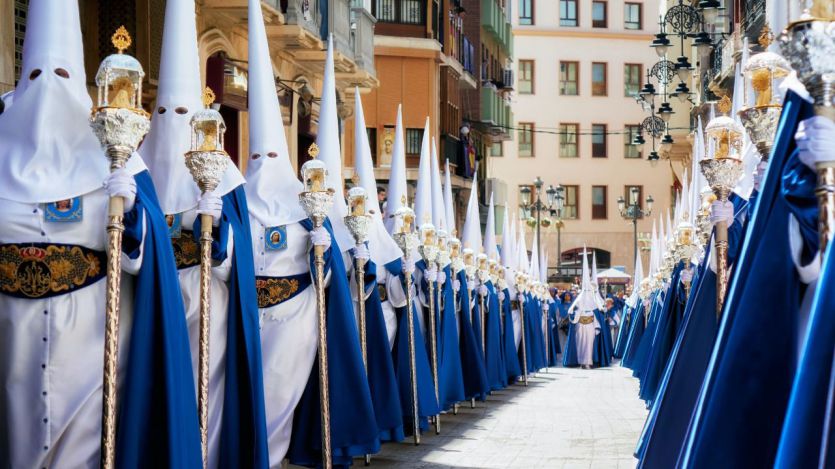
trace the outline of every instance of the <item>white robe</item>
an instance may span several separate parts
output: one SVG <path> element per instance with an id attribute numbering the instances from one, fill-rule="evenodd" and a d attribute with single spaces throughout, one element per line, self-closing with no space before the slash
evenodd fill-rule
<path id="1" fill-rule="evenodd" d="M 99 466 L 100 450 L 105 312 L 105 278 L 74 292 L 43 299 L 23 299 L 0 294 L 0 357 L 0 384 L 3 390 L 0 402 L 0 460 L 4 466 L 19 468 L 93 468 Z M 105 227 L 108 199 L 102 188 L 82 196 L 83 218 L 80 222 L 45 222 L 42 204 L 20 203 L 0 199 L 0 244 L 37 242 L 80 245 L 93 250 L 105 251 L 107 242 Z M 121 294 L 119 373 L 123 374 L 131 326 L 133 302 L 133 276 L 140 270 L 142 254 L 136 259 L 122 258 L 123 275 Z"/>
<path id="2" fill-rule="evenodd" d="M 234 242 L 231 228 L 227 245 L 227 256 L 225 260 L 212 268 L 211 295 L 211 310 L 209 326 L 209 377 L 208 468 L 218 468 L 219 446 L 221 432 L 223 403 L 225 387 L 226 344 L 229 293 L 228 282 L 230 276 Z M 198 393 L 200 312 L 200 265 L 178 270 L 181 293 L 184 300 L 195 383 L 195 389 Z M 197 216 L 196 208 L 182 213 L 182 228 L 190 231 Z"/>
<path id="3" fill-rule="evenodd" d="M 594 340 L 601 327 L 595 316 L 593 311 L 576 311 L 574 323 L 575 331 L 575 339 L 577 354 L 578 364 L 592 366 L 593 362 Z M 593 318 L 592 322 L 588 324 L 581 324 L 580 319 L 589 316 Z"/>
<path id="4" fill-rule="evenodd" d="M 270 467 L 278 468 L 285 457 L 290 443 L 294 411 L 307 384 L 317 352 L 318 342 L 318 321 L 315 289 L 312 285 L 287 301 L 272 307 L 260 309 L 263 376 Z M 311 248 L 309 232 L 297 222 L 286 226 L 286 249 L 269 251 L 265 247 L 265 226 L 250 216 L 253 245 L 255 276 L 284 277 L 310 273 L 309 255 Z"/>
<path id="5" fill-rule="evenodd" d="M 377 266 L 377 282 L 381 285 L 385 285 L 387 296 L 385 301 L 382 301 L 382 308 L 385 319 L 390 348 L 393 348 L 397 332 L 398 321 L 397 320 L 396 308 L 404 308 L 407 304 L 407 298 L 402 284 L 398 275 L 393 275 L 383 266 Z"/>

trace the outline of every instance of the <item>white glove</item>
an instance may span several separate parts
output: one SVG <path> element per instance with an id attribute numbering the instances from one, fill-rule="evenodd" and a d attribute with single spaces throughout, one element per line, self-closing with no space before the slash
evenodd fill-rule
<path id="1" fill-rule="evenodd" d="M 203 194 L 198 202 L 197 209 L 197 213 L 200 215 L 208 215 L 212 216 L 212 222 L 215 227 L 219 226 L 223 204 L 222 199 L 212 192 L 208 192 Z"/>
<path id="2" fill-rule="evenodd" d="M 331 237 L 329 232 L 323 227 L 318 227 L 311 230 L 310 235 L 311 241 L 314 246 L 322 246 L 327 250 L 331 245 Z"/>
<path id="3" fill-rule="evenodd" d="M 443 285 L 445 283 L 446 279 L 446 274 L 443 270 L 439 270 L 441 271 L 438 271 L 436 280 L 439 285 Z"/>
<path id="4" fill-rule="evenodd" d="M 362 243 L 363 244 L 357 244 L 354 249 L 354 255 L 355 259 L 368 261 L 370 258 L 370 252 L 366 244 Z"/>
<path id="5" fill-rule="evenodd" d="M 489 292 L 486 286 L 482 284 L 482 285 L 479 286 L 479 294 L 486 297 L 487 296 Z"/>
<path id="6" fill-rule="evenodd" d="M 106 194 L 110 197 L 122 197 L 124 200 L 124 211 L 129 212 L 134 208 L 137 190 L 135 179 L 123 167 L 111 173 L 105 181 L 104 186 Z"/>
<path id="7" fill-rule="evenodd" d="M 402 262 L 402 270 L 404 274 L 410 275 L 414 273 L 415 269 L 415 261 L 410 257 L 408 258 L 404 258 Z"/>
<path id="8" fill-rule="evenodd" d="M 430 269 L 426 269 L 425 272 L 425 278 L 427 282 L 437 282 L 438 272 L 436 269 L 432 268 Z"/>
<path id="9" fill-rule="evenodd" d="M 521 304 L 524 300 L 524 294 L 521 292 L 519 292 L 518 295 L 518 300 Z"/>
<path id="10" fill-rule="evenodd" d="M 505 295 L 503 291 L 500 291 L 498 295 L 499 300 L 500 302 L 504 302 L 505 298 Z"/>
<path id="11" fill-rule="evenodd" d="M 761 184 L 764 179 L 765 173 L 768 165 L 767 161 L 762 161 L 757 164 L 755 172 L 753 178 L 754 186 L 757 191 L 761 191 Z"/>
<path id="12" fill-rule="evenodd" d="M 801 122 L 795 135 L 799 158 L 805 165 L 814 170 L 816 163 L 835 162 L 835 122 L 823 116 L 815 116 Z"/>
<path id="13" fill-rule="evenodd" d="M 711 204 L 710 222 L 715 224 L 720 221 L 727 221 L 728 228 L 732 225 L 734 220 L 734 207 L 731 201 L 722 202 L 717 200 Z"/>
<path id="14" fill-rule="evenodd" d="M 692 281 L 693 275 L 693 274 L 692 270 L 688 269 L 683 269 L 680 274 L 680 278 L 682 282 L 688 282 Z"/>
<path id="15" fill-rule="evenodd" d="M 453 291 L 457 293 L 458 292 L 460 291 L 461 285 L 460 281 L 458 279 L 454 279 L 452 285 Z"/>

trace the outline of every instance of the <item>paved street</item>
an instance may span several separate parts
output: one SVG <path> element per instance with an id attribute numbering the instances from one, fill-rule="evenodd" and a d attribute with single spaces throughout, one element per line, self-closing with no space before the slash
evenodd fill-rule
<path id="1" fill-rule="evenodd" d="M 576 369 L 551 369 L 549 373 L 541 373 L 530 381 L 527 389 L 520 385 L 493 394 L 486 403 L 477 403 L 477 409 L 461 408 L 459 415 L 443 415 L 442 420 L 442 435 L 436 436 L 433 431 L 425 434 L 419 447 L 409 443 L 385 445 L 381 454 L 374 456 L 373 468 L 403 467 L 416 468 L 438 468 L 442 467 L 473 468 L 631 468 L 636 464 L 631 455 L 647 413 L 637 395 L 637 383 L 628 370 L 617 367 L 587 371 Z"/>

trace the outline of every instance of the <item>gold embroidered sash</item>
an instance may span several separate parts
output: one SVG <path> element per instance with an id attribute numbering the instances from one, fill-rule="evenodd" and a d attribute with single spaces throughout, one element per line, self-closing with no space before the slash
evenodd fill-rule
<path id="1" fill-rule="evenodd" d="M 71 292 L 83 288 L 96 282 L 105 276 L 106 254 L 80 246 L 38 243 L 0 245 L 0 293 L 15 297 L 34 299 L 46 298 Z"/>

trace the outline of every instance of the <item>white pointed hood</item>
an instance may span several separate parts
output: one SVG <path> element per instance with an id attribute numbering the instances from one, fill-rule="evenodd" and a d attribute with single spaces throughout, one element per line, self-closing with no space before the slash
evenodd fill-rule
<path id="1" fill-rule="evenodd" d="M 593 251 L 592 276 L 592 284 L 594 291 L 594 296 L 599 308 L 602 308 L 604 305 L 604 300 L 600 293 L 598 277 L 598 272 L 596 258 L 596 251 Z"/>
<path id="2" fill-rule="evenodd" d="M 109 172 L 109 165 L 99 141 L 94 135 L 89 123 L 92 102 L 87 92 L 78 4 L 76 0 L 30 1 L 24 44 L 21 77 L 13 96 L 14 106 L 7 106 L 0 119 L 0 198 L 26 203 L 44 203 L 67 199 L 91 192 L 101 187 Z M 67 71 L 69 78 L 60 77 L 54 71 L 59 68 Z M 41 73 L 30 79 L 36 69 Z"/>
<path id="3" fill-rule="evenodd" d="M 488 259 L 497 260 L 499 259 L 497 248 L 497 245 L 495 229 L 495 214 L 493 193 L 491 192 L 486 222 L 485 226 L 484 243 L 483 247 L 485 253 L 488 257 Z"/>
<path id="4" fill-rule="evenodd" d="M 462 247 L 471 249 L 477 254 L 482 244 L 480 220 L 478 203 L 477 184 L 477 167 L 473 178 L 473 182 L 467 207 L 466 217 L 461 237 Z"/>
<path id="5" fill-rule="evenodd" d="M 640 286 L 643 279 L 643 270 L 642 263 L 640 255 L 635 258 L 635 263 L 633 279 L 633 288 L 630 297 L 626 300 L 626 304 L 631 308 L 635 307 L 640 299 Z"/>
<path id="6" fill-rule="evenodd" d="M 387 191 L 387 200 L 384 221 L 389 233 L 393 233 L 400 229 L 396 224 L 397 219 L 393 216 L 401 207 L 408 206 L 407 181 L 404 137 L 402 119 L 402 108 L 399 104 L 397 114 L 390 175 Z"/>
<path id="7" fill-rule="evenodd" d="M 374 174 L 373 165 L 359 89 L 355 89 L 355 168 L 360 184 L 365 190 L 368 198 L 366 204 L 367 209 L 373 220 L 368 235 L 368 242 L 371 253 L 371 259 L 380 267 L 401 257 L 402 252 L 387 231 L 384 225 L 377 197 L 377 186 Z"/>
<path id="8" fill-rule="evenodd" d="M 513 231 L 509 221 L 509 215 L 506 211 L 503 218 L 502 227 L 501 260 L 503 266 L 511 269 L 514 268 L 514 262 L 513 260 L 515 255 L 514 246 Z"/>
<path id="9" fill-rule="evenodd" d="M 298 195 L 304 188 L 291 165 L 281 112 L 276 92 L 273 69 L 259 0 L 249 0 L 249 81 L 248 85 L 249 131 L 249 145 L 250 157 L 247 167 L 245 188 L 249 213 L 262 224 L 270 227 L 294 223 L 308 218 L 298 201 Z"/>
<path id="10" fill-rule="evenodd" d="M 342 164 L 335 83 L 332 35 L 329 34 L 324 73 L 323 85 L 320 108 L 318 131 L 316 142 L 320 152 L 318 158 L 327 166 L 326 186 L 333 189 L 335 193 L 334 201 L 328 214 L 337 243 L 343 252 L 352 248 L 355 244 L 354 239 L 344 222 L 344 218 L 348 213 L 344 192 L 344 181 L 342 171 Z"/>
<path id="11" fill-rule="evenodd" d="M 445 171 L 444 178 L 445 176 L 443 191 L 445 216 L 446 220 L 446 228 L 450 236 L 458 236 L 457 231 L 456 220 L 454 208 L 453 196 L 451 182 L 451 177 L 449 167 L 449 161 L 445 160 Z"/>
<path id="12" fill-rule="evenodd" d="M 548 270 L 549 254 L 546 249 L 543 255 L 543 259 L 540 268 L 540 282 L 547 283 L 548 276 L 547 272 Z"/>
<path id="13" fill-rule="evenodd" d="M 650 254 L 649 273 L 650 277 L 654 277 L 658 269 L 658 235 L 656 222 L 654 219 L 653 222 L 651 235 L 650 250 Z"/>
<path id="14" fill-rule="evenodd" d="M 529 273 L 534 280 L 538 280 L 540 273 L 540 261 L 538 253 L 538 243 L 536 237 L 537 236 L 533 236 L 531 252 L 530 258 Z"/>
<path id="15" fill-rule="evenodd" d="M 416 190 L 415 194 L 414 207 L 416 221 L 416 225 L 419 227 L 427 223 L 433 223 L 431 184 L 432 172 L 430 142 L 429 127 L 429 118 L 427 117 L 424 130 L 421 149 Z"/>
<path id="16" fill-rule="evenodd" d="M 517 271 L 528 272 L 529 262 L 527 251 L 526 239 L 524 229 L 524 224 L 520 219 L 519 228 L 519 234 L 516 245 L 517 247 L 517 260 L 516 267 Z"/>
<path id="17" fill-rule="evenodd" d="M 138 151 L 147 165 L 155 185 L 162 210 L 166 214 L 176 214 L 195 208 L 200 197 L 200 191 L 185 163 L 184 154 L 190 150 L 191 138 L 190 120 L 196 111 L 203 109 L 196 27 L 195 4 L 191 0 L 168 1 L 166 6 L 156 107 L 152 115 L 150 131 Z M 222 197 L 245 181 L 235 164 L 228 164 L 226 171 L 214 193 Z M 178 114 L 177 109 L 186 109 L 185 114 Z"/>
<path id="18" fill-rule="evenodd" d="M 583 255 L 582 268 L 581 291 L 569 308 L 568 314 L 572 314 L 575 310 L 579 310 L 579 312 L 587 312 L 592 311 L 598 307 L 595 297 L 595 292 L 590 275 L 586 250 L 584 246 Z M 579 319 L 579 317 L 575 317 L 575 324 Z"/>
<path id="19" fill-rule="evenodd" d="M 443 189 L 441 184 L 440 167 L 435 138 L 432 138 L 431 159 L 431 191 L 433 223 L 438 231 L 442 230 L 446 232 L 449 237 L 451 231 L 448 226 L 445 209 Z"/>

